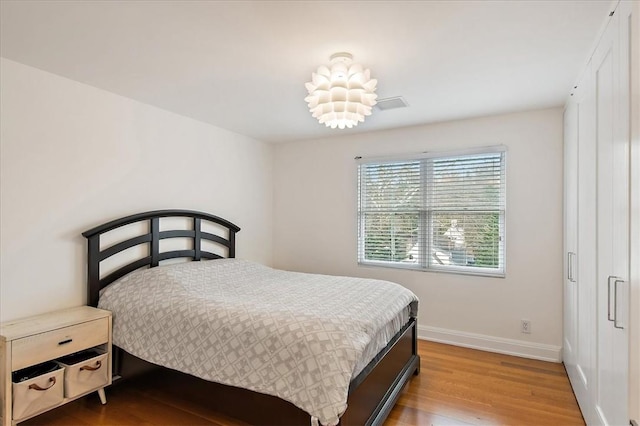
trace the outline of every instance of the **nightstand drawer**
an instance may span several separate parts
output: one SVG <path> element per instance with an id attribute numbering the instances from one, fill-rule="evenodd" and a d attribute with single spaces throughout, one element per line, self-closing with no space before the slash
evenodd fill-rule
<path id="1" fill-rule="evenodd" d="M 12 350 L 12 371 L 66 355 L 91 347 L 109 342 L 109 326 L 108 317 L 95 320 L 26 337 L 13 341 Z"/>

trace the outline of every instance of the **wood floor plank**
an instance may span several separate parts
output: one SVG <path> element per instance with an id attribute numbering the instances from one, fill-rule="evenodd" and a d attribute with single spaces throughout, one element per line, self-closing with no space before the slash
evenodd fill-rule
<path id="1" fill-rule="evenodd" d="M 423 341 L 419 341 L 418 347 L 421 358 L 421 374 L 413 378 L 403 391 L 384 426 L 448 425 L 585 425 L 572 391 L 563 365 Z M 219 414 L 209 405 L 192 401 L 176 392 L 176 385 L 156 379 L 142 378 L 107 388 L 107 405 L 101 405 L 97 396 L 93 394 L 27 421 L 22 425 L 181 425 L 246 426 L 246 424 Z"/>

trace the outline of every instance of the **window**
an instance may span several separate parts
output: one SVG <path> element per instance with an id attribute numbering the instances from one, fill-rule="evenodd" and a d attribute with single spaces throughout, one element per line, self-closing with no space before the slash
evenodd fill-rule
<path id="1" fill-rule="evenodd" d="M 358 169 L 358 220 L 359 224 L 358 243 L 358 260 L 360 264 L 487 275 L 505 276 L 505 147 L 493 147 L 478 150 L 453 153 L 425 154 L 407 159 L 382 159 L 361 160 Z"/>

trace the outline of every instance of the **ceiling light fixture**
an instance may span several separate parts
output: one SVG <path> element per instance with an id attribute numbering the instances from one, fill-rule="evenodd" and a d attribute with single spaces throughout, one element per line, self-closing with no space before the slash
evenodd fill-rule
<path id="1" fill-rule="evenodd" d="M 370 115 L 372 108 L 376 103 L 377 94 L 375 94 L 377 79 L 370 79 L 370 69 L 364 70 L 361 64 L 352 63 L 353 56 L 349 53 L 341 52 L 331 55 L 329 66 L 320 66 L 316 72 L 312 73 L 312 81 L 305 84 L 309 94 L 305 99 L 313 117 L 317 118 L 320 123 L 332 128 L 351 128 L 364 121 L 364 117 Z"/>

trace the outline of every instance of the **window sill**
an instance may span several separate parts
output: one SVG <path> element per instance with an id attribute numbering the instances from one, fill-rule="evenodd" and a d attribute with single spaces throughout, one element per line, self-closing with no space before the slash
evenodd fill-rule
<path id="1" fill-rule="evenodd" d="M 471 267 L 456 267 L 452 266 L 440 267 L 433 267 L 427 268 L 423 267 L 418 264 L 408 262 L 404 263 L 400 262 L 395 263 L 380 261 L 359 261 L 357 266 L 370 267 L 379 267 L 391 269 L 408 270 L 423 272 L 429 272 L 476 276 L 495 278 L 505 278 L 506 276 L 505 272 L 501 271 L 493 272 L 483 268 Z"/>

